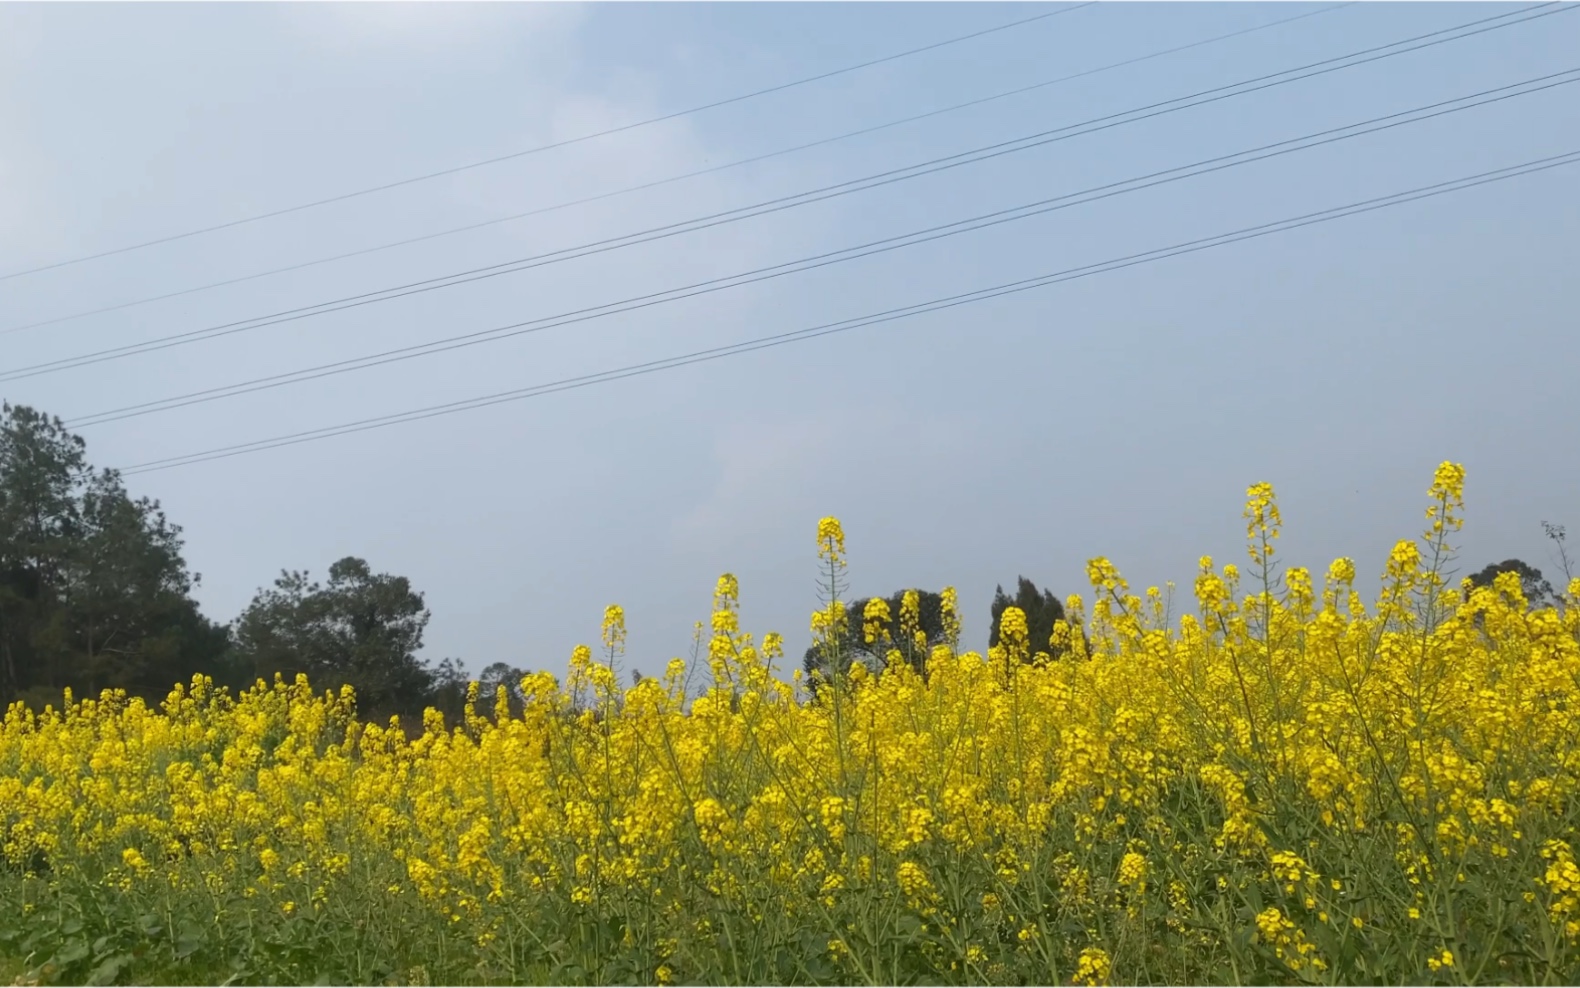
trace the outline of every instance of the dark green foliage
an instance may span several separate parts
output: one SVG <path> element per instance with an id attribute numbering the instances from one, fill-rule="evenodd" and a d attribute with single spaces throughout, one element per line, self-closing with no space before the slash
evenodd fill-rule
<path id="1" fill-rule="evenodd" d="M 1026 615 L 1028 630 L 1029 658 L 1033 658 L 1039 653 L 1049 654 L 1052 658 L 1065 658 L 1070 650 L 1068 646 L 1056 651 L 1050 649 L 1050 639 L 1056 622 L 1065 619 L 1065 608 L 1050 590 L 1040 590 L 1024 576 L 1018 578 L 1016 594 L 1013 598 L 1006 594 L 1001 585 L 996 587 L 991 609 L 989 648 L 999 645 L 1000 620 L 1005 610 L 1011 606 L 1019 607 Z"/>
<path id="2" fill-rule="evenodd" d="M 238 658 L 257 680 L 306 674 L 315 687 L 330 690 L 349 684 L 356 692 L 359 713 L 378 720 L 393 714 L 419 715 L 441 684 L 438 671 L 416 658 L 430 613 L 405 577 L 373 573 L 364 560 L 349 556 L 331 565 L 327 586 L 311 582 L 305 572 L 283 572 L 272 588 L 261 590 L 235 624 L 234 640 Z"/>
<path id="3" fill-rule="evenodd" d="M 507 692 L 511 716 L 518 716 L 522 710 L 524 705 L 520 682 L 527 673 L 523 670 L 502 662 L 496 662 L 484 668 L 478 677 L 480 700 L 479 705 L 486 713 L 493 710 L 498 688 L 503 686 Z M 633 671 L 633 685 L 640 682 L 641 678 L 640 674 Z"/>
<path id="4" fill-rule="evenodd" d="M 1554 606 L 1560 602 L 1560 597 L 1539 570 L 1518 559 L 1510 559 L 1496 564 L 1491 564 L 1469 577 L 1472 588 L 1490 587 L 1499 573 L 1512 572 L 1519 576 L 1524 596 L 1532 609 Z"/>
<path id="5" fill-rule="evenodd" d="M 179 527 L 169 523 L 155 500 L 130 498 L 115 471 L 94 471 L 86 462 L 84 441 L 66 431 L 60 421 L 25 406 L 0 405 L 0 700 L 59 704 L 64 688 L 89 696 L 112 686 L 152 700 L 162 699 L 173 685 L 199 672 L 223 671 L 228 643 L 226 630 L 202 617 L 190 595 L 199 578 L 187 572 Z"/>
<path id="6" fill-rule="evenodd" d="M 919 649 L 916 643 L 901 636 L 901 607 L 906 591 L 900 590 L 884 599 L 889 607 L 889 642 L 881 646 L 866 643 L 864 632 L 864 614 L 867 603 L 874 598 L 861 598 L 848 605 L 846 626 L 837 644 L 841 666 L 847 667 L 851 661 L 859 660 L 880 668 L 890 649 L 898 649 L 905 661 L 919 672 L 925 672 L 925 663 L 932 647 L 947 641 L 943 619 L 943 604 L 940 592 L 918 591 L 919 629 L 926 637 L 926 649 Z M 816 643 L 804 653 L 803 668 L 809 678 L 816 676 L 826 677 L 834 668 L 832 649 L 825 643 Z"/>
<path id="7" fill-rule="evenodd" d="M 304 672 L 325 689 L 349 683 L 358 691 L 359 707 L 370 716 L 415 715 L 431 702 L 453 720 L 464 707 L 466 676 L 452 659 L 433 669 L 415 659 L 429 614 L 404 578 L 372 574 L 362 560 L 347 558 L 332 566 L 328 587 L 309 585 L 305 574 L 287 573 L 245 611 L 234 631 L 203 616 L 191 594 L 200 577 L 188 571 L 179 527 L 168 522 L 157 501 L 131 498 L 115 471 L 95 471 L 87 462 L 84 442 L 54 419 L 26 406 L 0 405 L 0 703 L 60 704 L 65 688 L 85 697 L 113 687 L 157 703 L 178 683 L 204 673 L 223 686 L 242 690 L 260 678 Z"/>

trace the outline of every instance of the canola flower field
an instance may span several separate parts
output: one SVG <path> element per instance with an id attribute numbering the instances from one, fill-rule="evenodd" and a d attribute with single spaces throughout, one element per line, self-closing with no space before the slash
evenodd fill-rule
<path id="1" fill-rule="evenodd" d="M 1580 579 L 1569 584 L 1565 608 L 1529 611 L 1514 577 L 1468 594 L 1444 575 L 1463 513 L 1463 469 L 1444 463 L 1431 486 L 1425 538 L 1396 545 L 1372 609 L 1354 592 L 1355 564 L 1340 558 L 1321 576 L 1274 561 L 1280 519 L 1270 486 L 1248 491 L 1249 568 L 1201 559 L 1194 612 L 1173 617 L 1156 587 L 1137 596 L 1106 559 L 1088 564 L 1093 592 L 1047 642 L 1028 641 L 1021 612 L 1005 612 L 1000 645 L 982 656 L 951 642 L 934 647 L 923 675 L 894 655 L 883 669 L 857 665 L 817 687 L 777 674 L 778 636 L 755 640 L 739 628 L 737 581 L 721 577 L 706 646 L 708 689 L 688 698 L 685 662 L 627 689 L 615 674 L 625 638 L 620 608 L 607 609 L 601 653 L 578 647 L 564 683 L 544 672 L 524 678 L 525 707 L 480 697 L 461 724 L 429 714 L 421 737 L 355 719 L 352 696 L 315 693 L 307 682 L 264 684 L 233 698 L 199 678 L 155 709 L 111 692 L 37 714 L 13 706 L 0 733 L 0 957 L 41 983 L 411 983 L 1572 984 L 1580 980 L 1580 871 L 1574 851 L 1580 747 Z M 897 616 L 880 603 L 862 617 L 876 644 L 917 633 L 910 598 Z M 829 587 L 839 587 L 845 543 L 837 520 L 823 519 L 816 537 Z M 836 598 L 813 615 L 813 630 L 831 643 L 844 614 Z"/>

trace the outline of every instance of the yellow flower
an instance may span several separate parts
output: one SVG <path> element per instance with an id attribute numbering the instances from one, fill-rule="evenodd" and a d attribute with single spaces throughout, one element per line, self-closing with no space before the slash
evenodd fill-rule
<path id="1" fill-rule="evenodd" d="M 818 522 L 817 537 L 820 558 L 833 563 L 843 562 L 845 554 L 845 539 L 842 527 L 837 518 L 825 517 Z"/>
<path id="2" fill-rule="evenodd" d="M 864 641 L 868 644 L 889 640 L 888 626 L 891 617 L 887 602 L 881 598 L 874 597 L 868 600 L 865 606 L 863 616 Z"/>
<path id="3" fill-rule="evenodd" d="M 1119 869 L 1118 881 L 1123 886 L 1129 887 L 1139 894 L 1145 891 L 1148 868 L 1145 857 L 1138 853 L 1128 851 L 1122 858 Z"/>
<path id="4" fill-rule="evenodd" d="M 1072 978 L 1072 984 L 1091 986 L 1106 984 L 1111 970 L 1111 961 L 1106 951 L 1096 947 L 1089 947 L 1082 950 L 1078 958 L 1076 970 Z"/>
<path id="5" fill-rule="evenodd" d="M 1266 483 L 1259 483 L 1248 488 L 1244 516 L 1247 521 L 1247 534 L 1250 555 L 1253 561 L 1261 564 L 1271 561 L 1272 548 L 1270 543 L 1279 537 L 1281 521 L 1272 486 Z"/>
<path id="6" fill-rule="evenodd" d="M 941 617 L 944 635 L 952 647 L 957 647 L 962 633 L 962 624 L 959 612 L 957 594 L 956 589 L 952 586 L 947 586 L 940 592 L 942 613 Z"/>
<path id="7" fill-rule="evenodd" d="M 606 651 L 612 655 L 622 651 L 626 638 L 626 629 L 623 609 L 619 605 L 611 604 L 606 607 L 602 625 L 602 640 Z"/>
<path id="8" fill-rule="evenodd" d="M 896 875 L 900 889 L 909 899 L 919 899 L 925 897 L 933 891 L 933 884 L 922 867 L 914 861 L 904 861 L 898 867 Z"/>
<path id="9" fill-rule="evenodd" d="M 508 965 L 509 930 L 524 922 L 551 942 L 616 923 L 601 958 L 662 982 L 728 980 L 719 950 L 815 928 L 846 979 L 862 977 L 897 944 L 868 941 L 866 908 L 888 894 L 914 919 L 919 939 L 906 963 L 919 980 L 1024 981 L 1051 961 L 1075 984 L 1114 980 L 1108 946 L 1151 911 L 1183 970 L 1209 970 L 1219 946 L 1189 924 L 1202 896 L 1263 903 L 1243 933 L 1286 980 L 1328 981 L 1321 949 L 1336 930 L 1433 929 L 1431 889 L 1460 895 L 1467 916 L 1496 896 L 1509 922 L 1482 931 L 1486 956 L 1518 953 L 1517 930 L 1551 930 L 1565 958 L 1580 941 L 1580 871 L 1570 833 L 1580 708 L 1580 580 L 1567 607 L 1527 606 L 1516 574 L 1462 595 L 1441 578 L 1462 509 L 1463 469 L 1445 463 L 1434 476 L 1427 539 L 1395 546 L 1375 609 L 1359 598 L 1354 560 L 1336 559 L 1325 572 L 1287 567 L 1282 584 L 1201 558 L 1194 605 L 1175 620 L 1157 586 L 1135 596 L 1106 558 L 1092 559 L 1093 608 L 1073 594 L 1047 642 L 1030 640 L 1028 614 L 1006 608 L 989 651 L 962 649 L 957 593 L 945 587 L 940 627 L 923 632 L 920 591 L 900 594 L 897 620 L 880 598 L 856 615 L 873 648 L 830 689 L 797 690 L 799 671 L 780 675 L 783 638 L 743 631 L 738 581 L 725 573 L 693 643 L 716 676 L 698 687 L 685 660 L 671 660 L 661 680 L 618 689 L 613 658 L 627 647 L 623 609 L 604 608 L 601 657 L 578 645 L 564 683 L 545 671 L 521 676 L 521 697 L 496 719 L 457 709 L 370 721 L 347 686 L 286 675 L 234 694 L 198 676 L 156 703 L 116 690 L 39 709 L 15 703 L 0 716 L 0 896 L 34 918 L 89 899 L 98 880 L 156 912 L 234 925 L 249 909 L 314 914 L 330 937 L 367 938 L 347 904 L 387 894 L 414 940 L 401 948 L 455 961 L 433 976 L 469 977 L 470 957 Z M 840 599 L 845 533 L 829 518 L 818 529 L 827 595 L 810 622 L 820 645 L 846 646 L 852 625 Z M 1246 523 L 1254 563 L 1266 563 L 1282 522 L 1269 484 L 1247 488 Z M 1464 968 L 1447 942 L 1373 972 L 1382 981 Z M 1043 944 L 1041 901 L 1080 925 Z M 1290 819 L 1322 823 L 1295 844 L 1274 843 Z M 134 935 L 108 918 L 92 937 Z"/>
<path id="10" fill-rule="evenodd" d="M 1010 606 L 1005 609 L 1000 618 L 999 631 L 999 641 L 1009 661 L 1015 663 L 1025 662 L 1029 655 L 1029 631 L 1026 616 L 1023 610 L 1015 606 Z"/>
<path id="11" fill-rule="evenodd" d="M 1328 578 L 1330 582 L 1345 585 L 1353 583 L 1356 577 L 1355 563 L 1351 558 L 1341 557 L 1331 563 L 1328 572 Z"/>

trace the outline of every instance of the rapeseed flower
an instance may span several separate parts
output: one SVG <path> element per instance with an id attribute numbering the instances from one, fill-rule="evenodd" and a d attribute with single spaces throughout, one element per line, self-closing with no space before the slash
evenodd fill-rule
<path id="1" fill-rule="evenodd" d="M 877 599 L 859 615 L 869 644 L 914 649 L 916 660 L 853 665 L 809 699 L 773 671 L 784 639 L 742 630 L 740 581 L 724 574 L 696 641 L 708 664 L 671 660 L 662 677 L 626 686 L 615 671 L 627 643 L 624 610 L 608 606 L 595 650 L 577 645 L 563 684 L 547 671 L 524 675 L 516 705 L 468 691 L 463 716 L 424 715 L 422 734 L 358 720 L 349 690 L 316 693 L 304 678 L 261 683 L 235 697 L 199 676 L 154 706 L 112 690 L 37 712 L 15 704 L 0 723 L 0 907 L 35 916 L 108 885 L 145 914 L 266 932 L 290 918 L 346 924 L 336 977 L 356 982 L 362 939 L 399 922 L 404 935 L 380 942 L 392 972 L 428 963 L 427 977 L 476 981 L 482 963 L 506 980 L 522 943 L 564 944 L 566 980 L 782 981 L 791 975 L 727 945 L 772 941 L 829 980 L 873 980 L 904 956 L 906 980 L 1211 980 L 1225 957 L 1249 980 L 1409 980 L 1426 971 L 1494 971 L 1507 980 L 1580 977 L 1580 870 L 1572 850 L 1580 759 L 1580 581 L 1569 588 L 1570 608 L 1531 611 L 1513 577 L 1464 595 L 1446 593 L 1440 570 L 1462 518 L 1464 471 L 1446 463 L 1434 475 L 1425 545 L 1402 541 L 1387 557 L 1378 607 L 1368 610 L 1355 591 L 1356 563 L 1281 570 L 1270 549 L 1284 524 L 1270 485 L 1247 489 L 1248 570 L 1200 558 L 1193 611 L 1173 619 L 1158 587 L 1133 595 L 1114 562 L 1091 560 L 1091 616 L 1075 594 L 1047 643 L 1030 641 L 1025 614 L 1007 607 L 991 654 L 963 649 L 956 591 L 942 591 L 944 642 L 920 639 L 919 594 L 902 594 L 897 618 Z M 835 518 L 816 529 L 828 592 L 810 621 L 819 642 L 836 647 L 848 627 L 841 588 L 846 536 Z M 1354 958 L 1394 957 L 1380 974 Z M 1478 907 L 1493 894 L 1506 919 Z"/>

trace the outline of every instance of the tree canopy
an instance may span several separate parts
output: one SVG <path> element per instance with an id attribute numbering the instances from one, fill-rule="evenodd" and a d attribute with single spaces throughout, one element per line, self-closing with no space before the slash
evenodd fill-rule
<path id="1" fill-rule="evenodd" d="M 525 704 L 521 688 L 521 680 L 526 676 L 526 671 L 504 662 L 495 662 L 484 668 L 477 677 L 480 698 L 484 707 L 491 709 L 500 686 L 506 690 L 510 712 L 512 716 L 519 714 Z M 634 677 L 634 682 L 640 682 L 640 675 Z"/>
<path id="2" fill-rule="evenodd" d="M 1518 559 L 1509 559 L 1500 563 L 1490 564 L 1468 578 L 1473 588 L 1492 586 L 1495 579 L 1501 573 L 1514 573 L 1519 577 L 1523 594 L 1531 609 L 1559 605 L 1561 597 L 1543 576 L 1540 570 Z"/>
<path id="3" fill-rule="evenodd" d="M 947 641 L 942 594 L 937 592 L 917 590 L 900 590 L 885 598 L 871 597 L 856 599 L 846 609 L 846 625 L 837 641 L 837 650 L 844 670 L 853 661 L 883 663 L 891 650 L 899 651 L 903 659 L 919 672 L 925 672 L 925 662 L 932 648 Z M 810 679 L 815 676 L 826 678 L 834 671 L 833 650 L 828 643 L 816 643 L 804 653 L 803 668 Z M 880 611 L 888 616 L 881 620 L 868 620 L 869 607 L 875 602 L 881 604 Z M 914 594 L 915 615 L 906 604 L 907 594 Z M 870 628 L 874 633 L 869 643 L 867 633 Z"/>
<path id="4" fill-rule="evenodd" d="M 91 468 L 83 439 L 68 432 L 61 421 L 28 407 L 0 403 L 0 703 L 22 700 L 33 706 L 61 703 L 64 689 L 86 697 L 112 687 L 157 703 L 177 684 L 201 673 L 238 690 L 273 675 L 306 673 L 318 689 L 353 685 L 363 715 L 418 714 L 430 703 L 453 717 L 464 702 L 466 677 L 453 659 L 432 667 L 416 658 L 430 614 L 405 577 L 373 573 L 365 561 L 348 557 L 332 565 L 326 587 L 310 582 L 306 573 L 286 572 L 230 626 L 205 618 L 191 594 L 201 579 L 186 566 L 180 528 L 168 521 L 157 500 L 131 498 L 116 471 Z"/>
<path id="5" fill-rule="evenodd" d="M 1068 646 L 1056 649 L 1049 645 L 1056 622 L 1066 619 L 1064 607 L 1049 589 L 1039 590 L 1031 580 L 1021 576 L 1017 578 L 1016 594 L 1012 597 L 1006 594 L 1002 586 L 996 587 L 991 609 L 989 649 L 999 646 L 1002 616 L 1010 606 L 1018 607 L 1026 616 L 1029 648 L 1028 658 L 1035 658 L 1040 652 L 1054 658 L 1063 658 L 1070 650 Z"/>
<path id="6" fill-rule="evenodd" d="M 0 700 L 59 703 L 64 688 L 88 695 L 112 686 L 149 699 L 162 699 L 173 685 L 199 672 L 226 674 L 227 630 L 204 617 L 190 594 L 200 578 L 187 570 L 179 527 L 169 523 L 156 500 L 130 498 L 115 471 L 95 471 L 86 461 L 84 441 L 66 431 L 61 421 L 24 406 L 0 405 Z"/>
<path id="7" fill-rule="evenodd" d="M 84 696 L 114 687 L 151 701 L 162 700 L 174 685 L 204 673 L 220 684 L 242 689 L 257 680 L 306 674 L 318 689 L 352 686 L 363 717 L 410 716 L 432 705 L 453 718 L 465 702 L 468 678 L 454 658 L 433 665 L 418 657 L 430 616 L 423 597 L 404 576 L 374 572 L 366 560 L 348 555 L 329 567 L 327 584 L 314 583 L 306 572 L 285 571 L 228 626 L 209 620 L 192 597 L 201 577 L 187 566 L 180 527 L 168 521 L 158 501 L 130 496 L 117 472 L 91 467 L 84 442 L 56 419 L 29 407 L 0 403 L 0 702 L 58 703 L 67 689 Z M 921 673 L 933 648 L 951 638 L 942 593 L 912 589 L 851 601 L 836 638 L 807 648 L 802 665 L 814 683 L 861 661 L 878 668 L 894 653 Z M 997 586 L 990 609 L 989 650 L 999 647 L 1004 614 L 1013 605 L 1027 617 L 1026 659 L 1065 657 L 1085 644 L 1054 646 L 1050 639 L 1066 611 L 1057 596 L 1020 575 L 1012 595 Z M 1471 587 L 1490 586 L 1499 573 L 1515 573 L 1531 608 L 1562 605 L 1561 596 L 1534 566 L 1509 558 L 1469 576 Z M 497 687 L 505 687 L 512 712 L 520 711 L 522 670 L 496 661 L 478 675 L 481 697 L 490 708 Z M 1561 526 L 1542 523 L 1567 577 L 1573 576 Z"/>
<path id="8" fill-rule="evenodd" d="M 310 581 L 307 572 L 283 572 L 271 588 L 261 589 L 236 623 L 234 634 L 237 661 L 257 678 L 269 680 L 277 673 L 289 678 L 304 672 L 317 687 L 332 688 L 350 684 L 356 693 L 360 713 L 369 717 L 420 713 L 439 684 L 438 672 L 417 657 L 430 616 L 421 593 L 414 591 L 405 577 L 373 573 L 366 560 L 348 556 L 330 566 L 327 586 Z"/>

